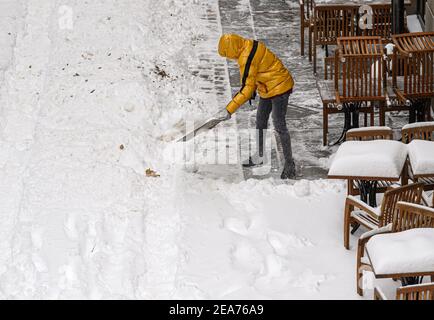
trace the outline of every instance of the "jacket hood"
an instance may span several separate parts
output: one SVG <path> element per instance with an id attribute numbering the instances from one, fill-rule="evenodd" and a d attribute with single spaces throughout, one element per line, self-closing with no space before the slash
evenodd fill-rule
<path id="1" fill-rule="evenodd" d="M 220 39 L 218 47 L 218 51 L 220 56 L 232 59 L 238 59 L 247 40 L 238 35 L 234 34 L 225 34 L 220 37 Z"/>

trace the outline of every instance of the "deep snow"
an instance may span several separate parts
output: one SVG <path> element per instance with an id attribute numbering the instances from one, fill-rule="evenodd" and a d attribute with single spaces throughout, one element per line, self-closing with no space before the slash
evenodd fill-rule
<path id="1" fill-rule="evenodd" d="M 225 90 L 203 89 L 209 84 L 199 75 L 223 60 L 217 56 L 216 47 L 221 31 L 218 24 L 207 19 L 211 13 L 218 15 L 217 1 L 175 0 L 152 1 L 148 0 L 69 0 L 24 0 L 10 3 L 15 20 L 9 24 L 12 36 L 2 53 L 2 67 L 0 107 L 0 298 L 134 298 L 138 299 L 175 298 L 310 298 L 355 299 L 355 253 L 343 249 L 342 230 L 345 184 L 339 181 L 299 181 L 293 186 L 273 180 L 243 180 L 239 165 L 202 165 L 191 168 L 173 162 L 165 153 L 173 147 L 172 138 L 181 134 L 183 119 L 202 120 L 219 109 L 230 97 L 227 72 L 222 82 L 227 85 Z M 144 176 L 147 167 L 157 171 L 162 177 L 152 178 Z M 235 120 L 230 120 L 223 128 L 236 131 Z"/>

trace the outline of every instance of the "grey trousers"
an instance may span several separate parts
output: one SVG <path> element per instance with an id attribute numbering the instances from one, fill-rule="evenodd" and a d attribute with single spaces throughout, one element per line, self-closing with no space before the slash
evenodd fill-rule
<path id="1" fill-rule="evenodd" d="M 289 92 L 270 99 L 260 99 L 257 111 L 256 122 L 256 129 L 258 129 L 258 141 L 259 155 L 263 156 L 264 130 L 268 128 L 268 122 L 270 114 L 272 114 L 272 118 L 275 131 L 278 133 L 281 142 L 286 165 L 292 166 L 294 162 L 293 163 L 291 140 L 287 126 L 285 117 L 286 115 L 288 102 L 290 94 Z"/>

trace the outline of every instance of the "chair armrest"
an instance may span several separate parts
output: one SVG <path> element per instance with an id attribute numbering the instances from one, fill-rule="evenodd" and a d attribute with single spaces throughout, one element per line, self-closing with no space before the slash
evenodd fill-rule
<path id="1" fill-rule="evenodd" d="M 433 202 L 430 200 L 430 198 L 426 192 L 423 192 L 422 195 L 422 202 L 424 205 L 429 207 L 434 206 Z M 433 195 L 433 200 L 434 202 L 434 193 Z"/>
<path id="2" fill-rule="evenodd" d="M 374 290 L 374 299 L 377 300 L 388 300 L 386 296 L 380 287 L 375 287 Z"/>
<path id="3" fill-rule="evenodd" d="M 379 234 L 381 234 L 390 233 L 392 230 L 392 223 L 389 223 L 389 224 L 383 227 L 376 229 L 371 230 L 362 234 L 360 238 L 360 239 L 364 240 L 365 239 L 369 240 L 372 236 Z"/>
<path id="4" fill-rule="evenodd" d="M 362 210 L 366 212 L 367 214 L 376 219 L 380 218 L 379 217 L 378 213 L 375 210 L 375 209 L 359 199 L 351 195 L 348 195 L 346 199 L 346 206 L 348 206 L 350 205 Z"/>

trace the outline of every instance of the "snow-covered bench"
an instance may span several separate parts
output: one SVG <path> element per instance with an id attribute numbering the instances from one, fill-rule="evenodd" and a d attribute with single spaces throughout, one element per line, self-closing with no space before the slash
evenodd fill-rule
<path id="1" fill-rule="evenodd" d="M 410 280 L 417 281 L 420 277 L 427 276 L 434 277 L 434 209 L 420 205 L 403 202 L 398 202 L 393 218 L 392 223 L 380 229 L 372 231 L 366 233 L 359 239 L 357 257 L 357 292 L 363 296 L 363 290 L 361 286 L 362 281 L 363 271 L 368 269 L 372 270 L 376 278 L 388 278 L 401 279 L 404 285 L 409 284 Z"/>

